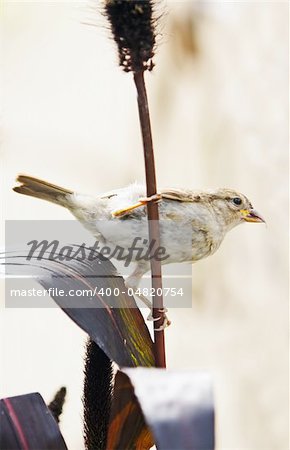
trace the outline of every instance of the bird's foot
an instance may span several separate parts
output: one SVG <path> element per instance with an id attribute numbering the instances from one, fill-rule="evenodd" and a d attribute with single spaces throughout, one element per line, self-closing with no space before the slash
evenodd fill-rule
<path id="1" fill-rule="evenodd" d="M 140 198 L 138 202 L 125 208 L 117 210 L 111 213 L 113 217 L 118 217 L 129 213 L 133 210 L 145 205 L 150 202 L 153 201 L 159 202 L 162 198 L 163 197 L 159 194 L 155 194 L 149 197 Z"/>
<path id="2" fill-rule="evenodd" d="M 163 317 L 164 318 L 163 322 L 161 326 L 157 328 L 154 328 L 154 331 L 162 331 L 166 328 L 170 326 L 171 322 L 165 314 Z"/>
<path id="3" fill-rule="evenodd" d="M 144 205 L 146 205 L 148 203 L 153 202 L 157 202 L 161 201 L 162 197 L 162 195 L 160 194 L 155 194 L 149 197 L 140 198 L 139 201 L 140 202 Z"/>
<path id="4" fill-rule="evenodd" d="M 166 308 L 162 308 L 158 309 L 158 312 L 160 312 L 160 317 L 158 314 L 158 317 L 153 317 L 153 313 L 152 304 L 149 299 L 140 293 L 137 293 L 137 289 L 133 287 L 129 286 L 131 285 L 126 283 L 127 287 L 131 287 L 131 289 L 134 289 L 134 293 L 150 310 L 150 312 L 147 318 L 148 321 L 153 321 L 155 326 L 155 322 L 159 321 L 162 317 L 163 318 L 163 322 L 161 326 L 157 328 L 153 328 L 157 331 L 159 331 L 163 330 L 171 324 L 171 322 L 166 315 L 167 310 Z"/>
<path id="5" fill-rule="evenodd" d="M 154 322 L 159 321 L 163 316 L 163 322 L 161 326 L 157 328 L 154 328 L 154 330 L 159 331 L 163 330 L 168 327 L 171 323 L 171 322 L 166 315 L 166 312 L 169 311 L 165 308 L 161 309 L 159 309 L 158 312 L 160 312 L 161 315 L 157 317 L 153 317 L 153 310 L 151 310 L 147 318 L 148 321 L 152 321 Z"/>
<path id="6" fill-rule="evenodd" d="M 161 316 L 160 316 L 156 318 L 153 317 L 153 310 L 151 309 L 149 314 L 147 318 L 148 321 L 155 321 L 159 320 Z M 158 311 L 162 314 L 167 314 L 165 313 L 169 311 L 165 308 L 161 309 L 158 309 Z"/>

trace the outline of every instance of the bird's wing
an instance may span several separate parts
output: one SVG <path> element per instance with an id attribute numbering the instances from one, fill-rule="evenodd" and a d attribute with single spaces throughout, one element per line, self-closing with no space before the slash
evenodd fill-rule
<path id="1" fill-rule="evenodd" d="M 160 192 L 162 198 L 181 202 L 196 202 L 200 200 L 201 199 L 200 195 L 194 192 L 189 190 L 175 189 L 165 189 Z"/>
<path id="2" fill-rule="evenodd" d="M 99 196 L 99 198 L 103 200 L 104 199 L 110 199 L 110 198 L 118 196 L 118 190 L 116 190 L 114 191 L 106 192 L 106 193 Z"/>
<path id="3" fill-rule="evenodd" d="M 165 189 L 160 192 L 159 197 L 159 201 L 163 199 L 165 200 L 169 200 L 181 202 L 197 202 L 201 201 L 201 195 L 196 192 L 188 190 L 176 189 Z M 139 208 L 145 205 L 148 200 L 146 198 L 142 199 L 139 194 L 139 197 L 136 197 L 136 200 L 131 202 L 128 206 L 123 207 L 114 211 L 113 211 L 112 215 L 115 217 L 131 214 L 133 210 L 135 215 L 135 209 Z M 142 210 L 142 215 L 146 215 L 146 211 Z"/>

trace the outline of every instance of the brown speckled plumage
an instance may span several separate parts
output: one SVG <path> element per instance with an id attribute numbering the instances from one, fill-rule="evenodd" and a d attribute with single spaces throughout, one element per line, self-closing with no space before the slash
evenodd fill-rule
<path id="1" fill-rule="evenodd" d="M 230 189 L 220 189 L 212 191 L 195 191 L 183 189 L 165 189 L 160 192 L 161 198 L 159 205 L 161 245 L 166 249 L 167 259 L 162 263 L 194 262 L 213 254 L 219 247 L 228 231 L 239 224 L 245 222 L 264 222 L 262 218 L 253 208 L 249 200 L 242 194 Z M 99 196 L 85 196 L 29 176 L 21 175 L 17 179 L 21 184 L 13 189 L 17 192 L 50 201 L 65 207 L 88 229 L 92 232 L 96 239 L 110 247 L 113 252 L 117 245 L 129 252 L 134 238 L 148 239 L 147 212 L 146 206 L 139 206 L 119 217 L 114 217 L 113 213 L 117 210 L 125 210 L 132 205 L 137 204 L 145 194 L 144 186 L 136 184 Z M 141 278 L 150 269 L 150 261 L 135 261 L 133 255 L 132 262 L 136 264 L 134 270 L 127 280 L 127 284 L 133 287 L 138 286 Z"/>

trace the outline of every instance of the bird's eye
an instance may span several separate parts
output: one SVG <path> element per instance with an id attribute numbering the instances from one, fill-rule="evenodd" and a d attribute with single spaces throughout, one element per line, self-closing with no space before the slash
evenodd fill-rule
<path id="1" fill-rule="evenodd" d="M 238 206 L 242 204 L 242 202 L 241 198 L 237 197 L 236 197 L 232 199 L 233 203 Z"/>

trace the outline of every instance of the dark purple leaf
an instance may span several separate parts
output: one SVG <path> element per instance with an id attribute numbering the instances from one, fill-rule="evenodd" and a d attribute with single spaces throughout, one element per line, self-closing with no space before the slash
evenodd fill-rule
<path id="1" fill-rule="evenodd" d="M 187 371 L 174 371 L 152 368 L 137 368 L 133 369 L 124 369 L 116 375 L 114 394 L 108 440 L 108 449 L 150 448 L 147 424 L 150 429 L 159 450 L 214 450 L 214 412 L 212 391 L 210 378 L 207 374 Z"/>
<path id="2" fill-rule="evenodd" d="M 0 450 L 66 450 L 67 448 L 56 421 L 54 419 L 39 393 L 30 394 L 7 398 L 0 400 L 0 413 L 1 417 L 0 438 Z"/>
<path id="3" fill-rule="evenodd" d="M 134 389 L 129 378 L 125 373 L 118 371 L 116 375 L 114 389 L 110 421 L 107 440 L 107 450 L 127 450 L 136 449 L 149 450 L 154 444 L 154 439 L 146 423 L 138 401 L 134 393 Z"/>
<path id="4" fill-rule="evenodd" d="M 11 253 L 6 256 L 4 264 L 9 268 L 9 272 L 17 275 L 26 274 L 37 275 L 37 280 L 45 289 L 54 288 L 61 289 L 66 293 L 70 290 L 77 291 L 84 290 L 98 291 L 90 297 L 86 295 L 80 296 L 60 296 L 52 293 L 51 297 L 75 323 L 88 333 L 91 338 L 108 356 L 112 360 L 120 366 L 132 367 L 137 366 L 154 366 L 154 360 L 152 345 L 152 341 L 147 327 L 133 297 L 129 296 L 122 277 L 118 275 L 116 269 L 110 261 L 95 252 L 95 259 L 61 261 L 43 258 L 39 260 L 35 257 L 28 262 L 25 255 L 18 255 Z M 106 293 L 106 288 L 111 288 L 111 295 Z M 103 294 L 98 294 L 103 288 Z M 87 249 L 88 254 L 92 249 Z"/>

